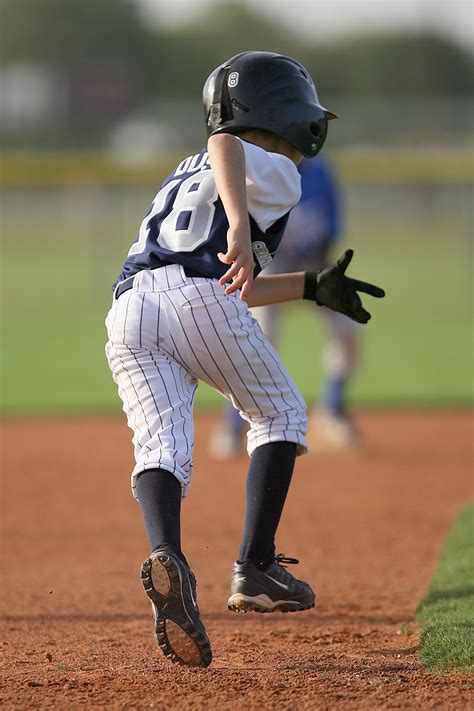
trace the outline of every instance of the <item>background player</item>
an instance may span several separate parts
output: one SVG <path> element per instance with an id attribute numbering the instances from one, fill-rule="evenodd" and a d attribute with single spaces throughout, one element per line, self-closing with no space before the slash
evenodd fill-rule
<path id="1" fill-rule="evenodd" d="M 207 148 L 183 160 L 161 186 L 129 252 L 115 286 L 113 301 L 106 321 L 109 339 L 105 351 L 134 436 L 136 466 L 132 473 L 132 487 L 142 511 L 152 553 L 143 563 L 141 573 L 144 588 L 152 603 L 158 644 L 168 659 L 189 665 L 206 666 L 211 662 L 211 649 L 196 603 L 196 582 L 181 548 L 180 525 L 181 498 L 188 494 L 192 469 L 193 443 L 193 402 L 198 380 L 207 382 L 227 397 L 249 422 L 248 451 L 250 456 L 244 528 L 239 558 L 234 565 L 228 609 L 234 610 L 304 610 L 314 605 L 314 593 L 308 584 L 293 577 L 281 563 L 298 562 L 275 555 L 275 535 L 292 476 L 295 457 L 306 452 L 306 406 L 277 354 L 249 312 L 248 306 L 305 298 L 340 311 L 365 324 L 371 316 L 362 306 L 357 290 L 383 297 L 382 289 L 344 276 L 353 254 L 348 250 L 335 265 L 322 270 L 255 278 L 278 248 L 290 211 L 300 198 L 300 181 L 296 166 L 303 156 L 315 156 L 324 144 L 330 112 L 320 105 L 313 82 L 302 65 L 288 57 L 266 52 L 244 52 L 228 60 L 210 75 L 204 88 L 204 108 L 209 137 Z"/>
<path id="2" fill-rule="evenodd" d="M 270 265 L 266 268 L 265 273 L 281 273 L 303 270 L 308 268 L 319 269 L 327 265 L 330 251 L 341 235 L 341 190 L 329 162 L 322 155 L 313 160 L 303 160 L 298 167 L 301 177 L 302 196 L 299 202 L 291 212 L 285 234 L 277 254 Z M 316 310 L 317 316 L 322 316 L 328 340 L 322 354 L 322 367 L 323 377 L 310 428 L 314 445 L 318 448 L 338 448 L 353 444 L 356 434 L 347 409 L 347 386 L 357 364 L 359 327 L 352 320 L 341 314 L 326 308 Z M 223 422 L 214 432 L 211 439 L 211 452 L 215 458 L 228 458 L 242 453 L 244 447 L 243 436 L 247 426 L 236 410 L 229 405 L 226 409 Z M 278 343 L 280 307 L 276 304 L 252 309 L 253 316 L 257 318 L 264 332 L 274 345 Z"/>

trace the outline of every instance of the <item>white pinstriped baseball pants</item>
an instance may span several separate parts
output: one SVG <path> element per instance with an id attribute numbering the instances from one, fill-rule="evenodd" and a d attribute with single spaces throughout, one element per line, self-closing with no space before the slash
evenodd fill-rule
<path id="1" fill-rule="evenodd" d="M 132 430 L 136 464 L 132 473 L 132 489 L 135 496 L 135 479 L 143 470 L 159 468 L 171 471 L 181 483 L 183 496 L 187 496 L 191 477 L 194 432 L 192 408 L 198 380 L 203 380 L 230 400 L 250 425 L 247 448 L 250 455 L 256 447 L 269 442 L 286 441 L 297 443 L 298 455 L 306 452 L 306 405 L 278 355 L 245 305 L 236 295 L 226 295 L 217 280 L 187 277 L 179 264 L 152 270 L 139 272 L 134 278 L 133 287 L 114 300 L 106 320 L 109 339 L 106 346 L 106 355 L 121 397 L 129 426 Z"/>

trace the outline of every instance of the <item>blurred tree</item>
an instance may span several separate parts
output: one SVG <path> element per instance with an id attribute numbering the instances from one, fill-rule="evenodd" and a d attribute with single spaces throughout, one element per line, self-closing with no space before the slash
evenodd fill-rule
<path id="1" fill-rule="evenodd" d="M 131 0 L 0 0 L 0 24 L 1 30 L 0 59 L 4 64 L 17 62 L 36 63 L 69 72 L 86 66 L 99 68 L 103 65 L 118 72 L 123 71 L 130 73 L 133 77 L 137 94 L 152 92 L 159 83 L 159 73 L 147 71 L 152 57 L 157 61 L 160 55 L 159 47 L 156 43 L 156 34 L 148 30 L 141 21 L 136 3 Z"/>
<path id="2" fill-rule="evenodd" d="M 159 118 L 182 135 L 190 133 L 186 125 L 197 118 L 202 85 L 209 72 L 222 61 L 240 51 L 251 49 L 276 51 L 294 56 L 307 66 L 315 80 L 323 102 L 329 105 L 337 94 L 336 110 L 345 101 L 371 99 L 373 104 L 388 106 L 390 97 L 405 97 L 405 113 L 410 113 L 410 102 L 443 96 L 467 97 L 473 91 L 472 54 L 445 38 L 432 35 L 383 34 L 343 38 L 331 43 L 311 42 L 291 33 L 287 28 L 235 0 L 209 5 L 199 18 L 173 29 L 144 25 L 136 0 L 0 0 L 0 61 L 7 70 L 17 64 L 36 64 L 51 74 L 60 98 L 43 123 L 31 121 L 28 134 L 17 129 L 14 121 L 1 138 L 10 144 L 16 129 L 16 142 L 63 145 L 101 145 L 114 123 L 138 113 Z M 387 109 L 389 116 L 380 114 L 379 123 L 384 126 L 395 112 Z M 366 115 L 362 111 L 358 125 L 365 125 Z M 451 122 L 455 122 L 456 108 L 453 103 Z"/>
<path id="3" fill-rule="evenodd" d="M 366 36 L 349 36 L 331 43 L 311 43 L 289 32 L 287 28 L 266 18 L 237 1 L 211 5 L 199 21 L 170 30 L 162 37 L 163 49 L 168 57 L 168 73 L 162 80 L 168 95 L 198 95 L 203 80 L 214 66 L 233 54 L 248 49 L 258 49 L 281 52 L 294 56 L 308 66 L 318 86 L 324 94 L 388 96 L 414 95 L 418 97 L 456 94 L 469 95 L 473 89 L 472 55 L 465 49 L 446 38 L 430 34 L 382 34 Z"/>
<path id="4" fill-rule="evenodd" d="M 2 29 L 0 48 L 0 58 L 5 61 L 31 61 L 48 62 L 52 64 L 79 62 L 85 59 L 126 58 L 133 63 L 143 55 L 143 40 L 149 39 L 147 32 L 140 22 L 136 4 L 128 0 L 2 0 L 0 4 L 0 25 Z"/>
<path id="5" fill-rule="evenodd" d="M 446 38 L 428 34 L 419 35 L 403 34 L 387 35 L 383 34 L 345 38 L 314 51 L 309 60 L 309 70 L 320 73 L 319 84 L 324 91 L 343 95 L 390 96 L 415 96 L 419 98 L 442 95 L 471 95 L 473 88 L 473 57 L 469 52 Z"/>
<path id="6" fill-rule="evenodd" d="M 269 20 L 245 5 L 233 0 L 210 5 L 199 20 L 168 30 L 147 27 L 141 21 L 136 2 L 132 0 L 0 0 L 0 61 L 36 61 L 54 66 L 69 67 L 92 62 L 132 68 L 144 92 L 153 95 L 198 96 L 203 81 L 214 66 L 233 54 L 246 49 L 272 50 L 293 55 L 306 64 L 324 93 L 366 95 L 407 95 L 467 94 L 472 91 L 472 56 L 464 49 L 445 38 L 433 35 L 383 34 L 343 38 L 329 44 L 305 42 L 282 25 Z"/>
<path id="7" fill-rule="evenodd" d="M 163 78 L 169 95 L 200 96 L 203 82 L 213 68 L 234 54 L 247 50 L 275 51 L 300 57 L 305 54 L 303 42 L 283 26 L 267 19 L 246 6 L 236 2 L 223 2 L 209 7 L 199 20 L 168 31 L 162 38 L 167 56 L 167 77 Z"/>
<path id="8" fill-rule="evenodd" d="M 6 69 L 20 65 L 34 65 L 51 74 L 57 87 L 55 112 L 47 125 L 32 127 L 33 135 L 41 133 L 49 144 L 94 145 L 108 129 L 111 122 L 139 107 L 148 95 L 160 90 L 159 72 L 149 70 L 151 62 L 160 63 L 161 53 L 156 33 L 149 31 L 142 22 L 136 3 L 131 0 L 0 0 L 0 60 Z"/>

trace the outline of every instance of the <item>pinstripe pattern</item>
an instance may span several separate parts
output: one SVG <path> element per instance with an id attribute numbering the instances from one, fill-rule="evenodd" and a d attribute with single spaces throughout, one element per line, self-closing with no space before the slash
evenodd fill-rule
<path id="1" fill-rule="evenodd" d="M 138 273 L 131 289 L 114 300 L 106 322 L 109 336 L 106 353 L 133 435 L 136 464 L 132 473 L 132 487 L 135 492 L 135 478 L 144 469 L 163 468 L 172 472 L 181 483 L 183 496 L 187 495 L 191 476 L 194 435 L 192 410 L 198 380 L 203 380 L 230 399 L 249 423 L 248 444 L 249 455 L 257 446 L 274 441 L 296 441 L 300 455 L 306 451 L 305 433 L 306 425 L 305 404 L 276 352 L 266 338 L 244 302 L 233 295 L 227 296 L 216 280 L 186 277 L 181 266 L 172 265 Z"/>

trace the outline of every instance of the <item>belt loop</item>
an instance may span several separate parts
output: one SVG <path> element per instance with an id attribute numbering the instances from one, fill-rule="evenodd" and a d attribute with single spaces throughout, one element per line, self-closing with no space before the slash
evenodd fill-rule
<path id="1" fill-rule="evenodd" d="M 117 300 L 121 294 L 128 290 L 133 288 L 134 280 L 136 275 L 133 275 L 129 277 L 118 283 L 114 291 L 114 299 Z"/>

